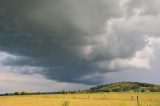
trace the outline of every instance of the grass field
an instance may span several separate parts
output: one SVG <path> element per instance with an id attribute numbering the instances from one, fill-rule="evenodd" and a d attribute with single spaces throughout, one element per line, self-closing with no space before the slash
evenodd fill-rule
<path id="1" fill-rule="evenodd" d="M 60 94 L 42 95 L 35 95 L 13 96 L 1 96 L 0 99 L 0 106 L 160 106 L 160 93 L 102 93 L 98 94 Z M 137 98 L 138 96 L 138 100 Z"/>

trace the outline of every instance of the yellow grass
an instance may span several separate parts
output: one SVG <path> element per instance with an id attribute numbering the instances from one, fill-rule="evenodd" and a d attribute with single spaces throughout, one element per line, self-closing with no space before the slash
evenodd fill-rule
<path id="1" fill-rule="evenodd" d="M 0 99 L 0 106 L 66 106 L 64 105 L 73 106 L 160 106 L 160 93 L 101 93 L 99 94 L 67 94 L 61 95 L 63 94 L 49 95 L 41 95 L 15 96 L 1 96 Z M 139 98 L 138 104 L 137 101 L 137 95 Z M 65 104 L 66 101 L 69 104 Z"/>

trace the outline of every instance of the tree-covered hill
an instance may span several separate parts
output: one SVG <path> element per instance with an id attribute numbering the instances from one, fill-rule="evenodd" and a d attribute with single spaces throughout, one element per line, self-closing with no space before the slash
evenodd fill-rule
<path id="1" fill-rule="evenodd" d="M 115 83 L 104 85 L 99 86 L 91 88 L 86 92 L 128 92 L 132 91 L 137 92 L 160 92 L 160 85 L 150 84 L 146 83 L 132 82 L 117 82 L 119 83 Z"/>

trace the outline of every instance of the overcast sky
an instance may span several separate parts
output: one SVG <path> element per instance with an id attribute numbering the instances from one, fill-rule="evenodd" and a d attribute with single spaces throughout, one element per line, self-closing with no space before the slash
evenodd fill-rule
<path id="1" fill-rule="evenodd" d="M 121 81 L 136 81 L 160 84 L 160 39 L 160 0 L 0 0 L 0 93 L 19 91 L 46 91 L 69 90 L 85 89 L 97 85 Z"/>

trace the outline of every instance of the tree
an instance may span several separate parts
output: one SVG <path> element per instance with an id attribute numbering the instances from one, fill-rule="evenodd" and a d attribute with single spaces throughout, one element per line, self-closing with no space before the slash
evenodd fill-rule
<path id="1" fill-rule="evenodd" d="M 21 95 L 25 95 L 26 93 L 24 91 L 19 94 Z"/>
<path id="2" fill-rule="evenodd" d="M 19 95 L 19 92 L 14 92 L 14 95 Z"/>

